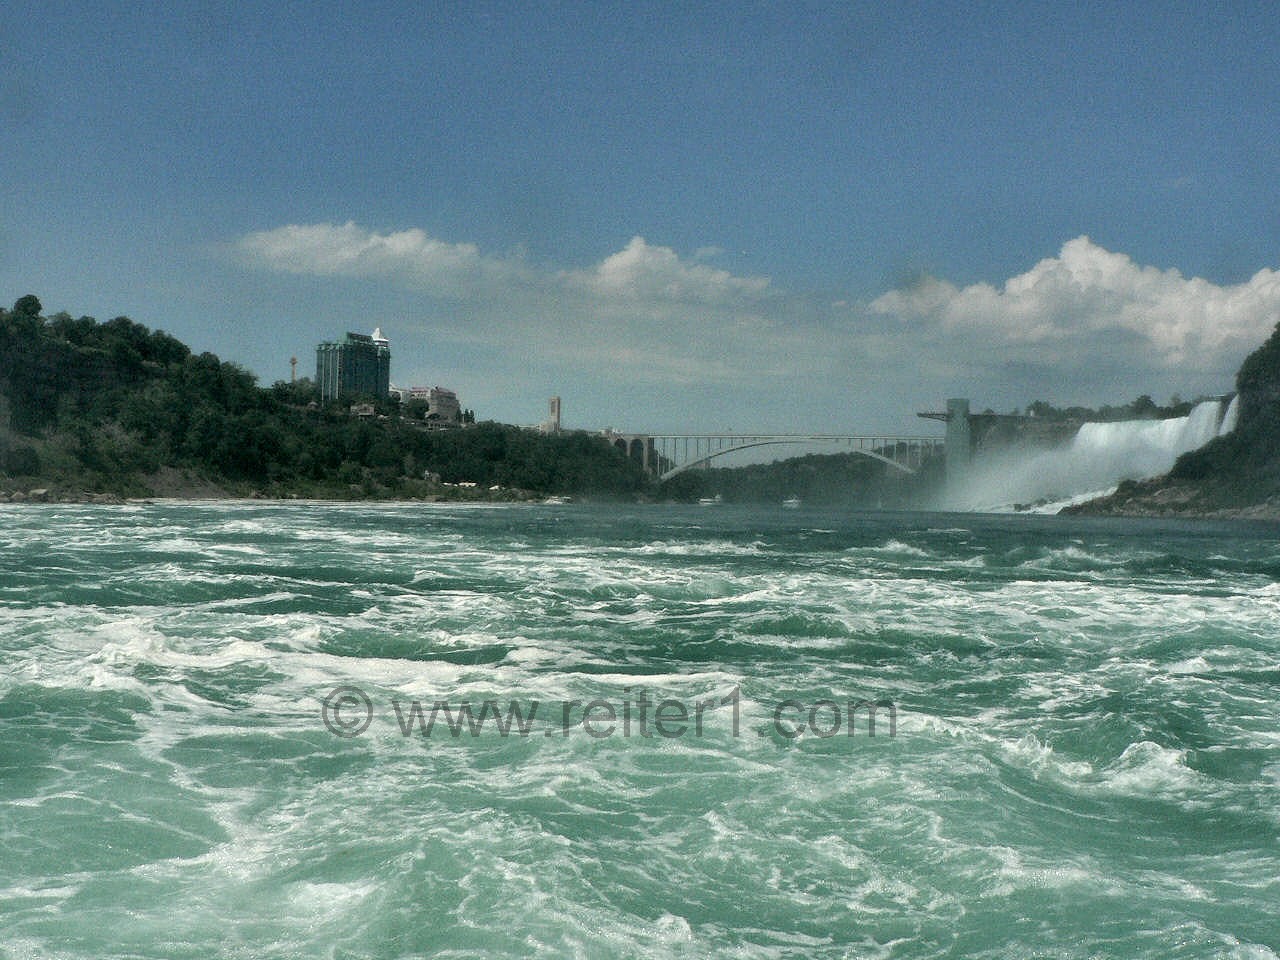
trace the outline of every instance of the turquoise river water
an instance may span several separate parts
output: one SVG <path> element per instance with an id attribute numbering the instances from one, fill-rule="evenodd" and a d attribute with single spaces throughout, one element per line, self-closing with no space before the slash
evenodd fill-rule
<path id="1" fill-rule="evenodd" d="M 1280 943 L 1280 527 L 957 514 L 847 514 L 763 508 L 184 503 L 147 505 L 0 507 L 0 958 L 583 958 L 1276 957 Z"/>

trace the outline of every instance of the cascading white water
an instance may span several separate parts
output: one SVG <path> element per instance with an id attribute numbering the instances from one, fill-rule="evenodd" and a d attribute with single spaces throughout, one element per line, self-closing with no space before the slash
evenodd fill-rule
<path id="1" fill-rule="evenodd" d="M 1187 417 L 1166 419 L 1083 424 L 1070 445 L 1070 454 L 1087 464 L 1093 475 L 1111 477 L 1111 482 L 1153 476 L 1169 471 L 1180 454 L 1199 448 L 1217 435 L 1222 414 L 1221 401 L 1206 401 L 1196 405 Z"/>
<path id="2" fill-rule="evenodd" d="M 1240 396 L 1238 392 L 1233 397 L 1222 419 L 1218 432 L 1219 437 L 1230 433 L 1235 429 L 1238 421 Z"/>
<path id="3" fill-rule="evenodd" d="M 1107 493 L 1120 481 L 1154 476 L 1167 472 L 1181 454 L 1196 449 L 1234 426 L 1236 404 L 1234 400 L 1224 416 L 1222 400 L 1199 402 L 1188 416 L 1163 420 L 1142 420 L 1083 424 L 1069 445 L 1049 450 L 1013 449 L 994 455 L 976 457 L 969 478 L 959 490 L 948 490 L 947 503 L 952 508 L 979 510 L 1013 509 L 1019 505 L 1042 504 L 1048 513 L 1065 504 Z"/>

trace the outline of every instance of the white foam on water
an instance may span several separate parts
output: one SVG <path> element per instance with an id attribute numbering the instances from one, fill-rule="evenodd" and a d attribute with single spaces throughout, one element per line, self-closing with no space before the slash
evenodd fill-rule
<path id="1" fill-rule="evenodd" d="M 903 556 L 925 558 L 933 556 L 928 550 L 892 538 L 877 546 L 850 547 L 845 550 L 845 554 L 856 555 L 866 555 Z"/>
<path id="2" fill-rule="evenodd" d="M 52 881 L 47 883 L 24 884 L 20 883 L 0 889 L 0 900 L 11 902 L 16 900 L 35 901 L 42 904 L 42 910 L 46 901 L 49 906 L 69 899 L 79 894 L 83 888 L 83 883 L 68 884 Z"/>
<path id="3" fill-rule="evenodd" d="M 1162 747 L 1150 741 L 1143 741 L 1129 745 L 1114 764 L 1100 772 L 1100 779 L 1094 788 L 1097 792 L 1133 797 L 1175 797 L 1184 798 L 1201 792 L 1203 785 L 1200 775 L 1186 766 L 1186 751 Z"/>
<path id="4" fill-rule="evenodd" d="M 1059 758 L 1051 746 L 1043 742 L 1033 734 L 1029 733 L 1013 743 L 1001 742 L 999 744 L 1006 759 L 1015 764 L 1025 768 L 1037 776 L 1048 775 L 1057 780 L 1064 781 L 1083 781 L 1093 775 L 1094 769 L 1091 764 L 1081 761 L 1066 761 Z"/>
<path id="5" fill-rule="evenodd" d="M 371 880 L 344 883 L 305 881 L 292 884 L 287 892 L 288 916 L 293 920 L 314 923 L 325 923 L 343 919 L 353 910 L 360 908 L 377 890 L 379 885 Z"/>
<path id="6" fill-rule="evenodd" d="M 1205 673 L 1211 670 L 1211 666 L 1208 660 L 1203 656 L 1195 656 L 1169 665 L 1165 668 L 1168 673 L 1176 675 L 1193 675 Z"/>
<path id="7" fill-rule="evenodd" d="M 218 544 L 206 544 L 202 547 L 206 552 L 256 557 L 272 556 L 268 550 L 248 544 L 231 544 L 222 543 Z"/>
<path id="8" fill-rule="evenodd" d="M 1127 558 L 1109 557 L 1090 552 L 1079 545 L 1070 545 L 1060 548 L 1047 548 L 1037 557 L 1024 561 L 1020 565 L 1025 567 L 1048 568 L 1064 566 L 1077 569 L 1082 568 L 1113 567 L 1124 563 Z"/>
<path id="9" fill-rule="evenodd" d="M 600 552 L 604 554 L 620 554 L 628 557 L 635 556 L 726 556 L 735 557 L 760 555 L 767 545 L 760 540 L 745 544 L 724 540 L 698 542 L 665 540 L 650 542 L 639 546 L 629 547 L 609 547 L 601 548 Z"/>
<path id="10" fill-rule="evenodd" d="M 207 648 L 198 654 L 171 650 L 164 638 L 150 637 L 105 645 L 92 660 L 117 668 L 143 662 L 157 666 L 197 667 L 212 670 L 253 661 L 272 660 L 280 655 L 260 643 L 227 636 L 220 639 L 216 648 Z"/>
<path id="11" fill-rule="evenodd" d="M 1277 960 L 1278 955 L 1267 945 L 1245 942 L 1230 932 L 1215 930 L 1198 920 L 1184 920 L 1167 931 L 1167 943 L 1183 949 L 1179 952 L 1170 947 L 1168 956 L 1178 956 L 1197 947 L 1209 951 L 1202 955 L 1226 958 L 1230 960 Z"/>
<path id="12" fill-rule="evenodd" d="M 225 521 L 215 528 L 217 533 L 226 533 L 260 535 L 274 535 L 281 532 L 280 526 L 276 523 L 263 520 L 248 518 L 233 518 Z"/>
<path id="13" fill-rule="evenodd" d="M 327 546 L 340 547 L 359 547 L 362 555 L 385 556 L 396 548 L 414 548 L 425 546 L 419 538 L 407 534 L 397 533 L 381 529 L 374 534 L 363 531 L 345 531 L 326 528 L 313 530 L 303 529 L 290 531 L 294 540 L 310 543 L 322 543 Z"/>
<path id="14" fill-rule="evenodd" d="M 280 662 L 281 669 L 287 670 L 295 688 L 314 691 L 317 697 L 340 685 L 351 684 L 368 686 L 370 692 L 400 690 L 419 693 L 442 689 L 454 689 L 469 671 L 487 672 L 492 667 L 466 667 L 439 660 L 412 660 L 369 657 L 347 657 L 317 652 L 284 656 Z"/>
<path id="15" fill-rule="evenodd" d="M 1087 891 L 1092 895 L 1124 896 L 1126 892 L 1125 884 L 1113 876 L 1107 875 L 1104 869 L 1087 860 L 1082 863 L 1029 863 L 1019 851 L 1008 847 L 983 850 L 986 854 L 994 856 L 998 864 L 993 885 L 984 895 L 994 897 L 1007 897 L 1027 888 L 1052 891 L 1061 896 L 1062 892 L 1073 889 Z"/>
<path id="16" fill-rule="evenodd" d="M 658 919 L 656 925 L 657 940 L 665 944 L 692 944 L 694 940 L 693 930 L 686 918 L 667 913 L 663 913 Z"/>

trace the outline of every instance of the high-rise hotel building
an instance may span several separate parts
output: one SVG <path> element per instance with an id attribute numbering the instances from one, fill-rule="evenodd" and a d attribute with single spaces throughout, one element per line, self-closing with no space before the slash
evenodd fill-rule
<path id="1" fill-rule="evenodd" d="M 320 343 L 317 348 L 316 384 L 323 402 L 365 395 L 384 399 L 390 392 L 390 355 L 389 342 L 378 327 L 371 336 L 348 332 L 342 341 Z"/>

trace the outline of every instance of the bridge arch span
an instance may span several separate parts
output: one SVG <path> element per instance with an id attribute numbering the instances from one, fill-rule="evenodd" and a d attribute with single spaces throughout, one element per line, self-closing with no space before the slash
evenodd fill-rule
<path id="1" fill-rule="evenodd" d="M 668 480 L 696 467 L 707 466 L 709 462 L 730 453 L 735 453 L 757 447 L 766 447 L 770 444 L 785 443 L 818 443 L 814 438 L 791 438 L 779 440 L 755 440 L 709 453 L 705 456 L 680 465 L 658 475 L 658 480 Z M 915 474 L 913 468 L 875 451 L 853 447 L 849 449 L 848 453 L 857 453 L 889 465 L 907 474 Z"/>
<path id="2" fill-rule="evenodd" d="M 624 456 L 640 464 L 646 473 L 660 480 L 667 480 L 693 468 L 706 466 L 712 459 L 760 446 L 787 444 L 795 445 L 818 444 L 835 446 L 839 452 L 854 453 L 880 461 L 904 474 L 913 474 L 931 457 L 942 453 L 944 441 L 941 437 L 832 434 L 665 434 L 624 433 L 610 429 L 602 432 L 608 442 Z"/>

